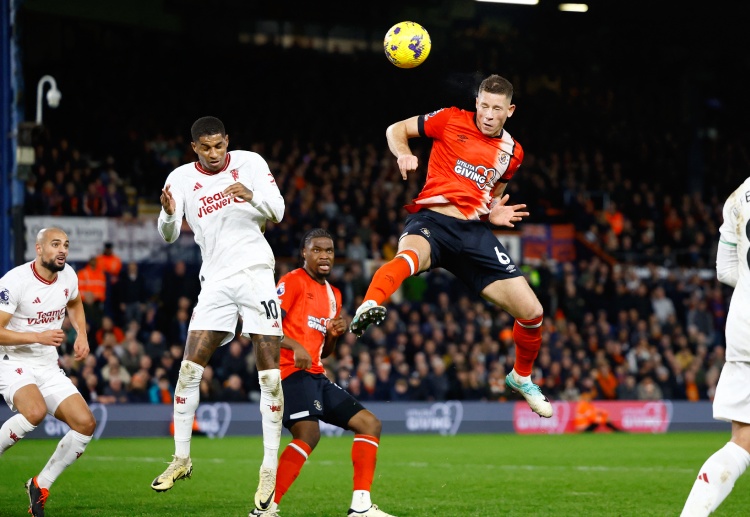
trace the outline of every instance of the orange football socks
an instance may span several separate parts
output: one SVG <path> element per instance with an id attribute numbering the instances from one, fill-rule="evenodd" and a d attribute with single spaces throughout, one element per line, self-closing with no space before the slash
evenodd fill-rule
<path id="1" fill-rule="evenodd" d="M 278 505 L 283 496 L 298 476 L 305 462 L 308 458 L 312 451 L 311 447 L 303 441 L 298 439 L 294 439 L 286 447 L 280 457 L 276 478 L 276 486 L 274 500 Z"/>
<path id="2" fill-rule="evenodd" d="M 405 279 L 419 271 L 419 261 L 417 253 L 411 250 L 405 250 L 400 252 L 390 261 L 379 268 L 374 275 L 364 298 L 366 300 L 374 300 L 378 305 L 382 305 L 400 286 Z"/>
<path id="3" fill-rule="evenodd" d="M 355 435 L 351 453 L 354 473 L 353 478 L 353 491 L 361 490 L 369 492 L 373 481 L 376 464 L 376 458 L 379 445 L 379 439 L 373 436 L 361 434 Z"/>
<path id="4" fill-rule="evenodd" d="M 541 345 L 542 337 L 541 328 L 543 320 L 543 315 L 530 320 L 516 319 L 513 328 L 513 337 L 516 347 L 514 370 L 520 376 L 527 377 L 531 375 L 533 364 L 538 354 Z"/>

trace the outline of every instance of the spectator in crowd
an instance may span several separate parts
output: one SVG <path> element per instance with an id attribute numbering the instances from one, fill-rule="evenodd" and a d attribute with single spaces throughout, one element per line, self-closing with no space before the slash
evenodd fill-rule
<path id="1" fill-rule="evenodd" d="M 167 404 L 171 405 L 173 403 L 174 389 L 166 375 L 162 374 L 154 381 L 149 389 L 149 397 L 152 404 Z"/>
<path id="2" fill-rule="evenodd" d="M 97 257 L 91 257 L 86 265 L 78 271 L 79 285 L 79 290 L 85 301 L 86 293 L 91 293 L 94 301 L 103 306 L 106 299 L 107 291 L 107 282 L 105 274 L 98 266 Z"/>
<path id="3" fill-rule="evenodd" d="M 141 325 L 146 308 L 146 301 L 149 296 L 144 277 L 140 274 L 138 262 L 130 261 L 121 275 L 121 277 L 117 284 L 117 293 L 116 298 L 118 303 L 121 316 L 121 322 L 125 323 L 135 321 Z"/>
<path id="4" fill-rule="evenodd" d="M 243 382 L 240 376 L 236 374 L 231 374 L 225 382 L 219 400 L 230 402 L 247 402 L 247 395 L 243 386 Z"/>

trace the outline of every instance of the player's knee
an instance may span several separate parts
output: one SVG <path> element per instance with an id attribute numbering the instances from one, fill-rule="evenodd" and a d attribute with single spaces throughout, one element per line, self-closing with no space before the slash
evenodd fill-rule
<path id="1" fill-rule="evenodd" d="M 22 411 L 19 411 L 27 420 L 31 425 L 38 426 L 45 418 L 47 413 L 47 409 L 46 405 L 42 402 L 35 402 L 24 407 Z"/>
<path id="2" fill-rule="evenodd" d="M 95 418 L 90 414 L 83 418 L 81 422 L 77 423 L 72 429 L 81 434 L 87 436 L 93 436 L 97 424 Z"/>
<path id="3" fill-rule="evenodd" d="M 379 439 L 382 428 L 382 423 L 374 414 L 369 411 L 363 411 L 356 415 L 360 418 L 355 418 L 350 424 L 353 431 L 359 434 L 363 434 L 378 437 Z"/>

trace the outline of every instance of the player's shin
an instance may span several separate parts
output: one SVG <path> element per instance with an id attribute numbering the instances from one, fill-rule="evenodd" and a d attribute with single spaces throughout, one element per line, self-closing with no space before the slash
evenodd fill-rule
<path id="1" fill-rule="evenodd" d="M 44 488 L 49 489 L 56 479 L 64 470 L 75 462 L 83 453 L 93 437 L 70 430 L 60 441 L 55 451 L 41 472 L 37 477 L 37 482 L 40 488 Z"/>
<path id="2" fill-rule="evenodd" d="M 259 370 L 259 381 L 261 394 L 260 409 L 262 420 L 264 451 L 263 466 L 276 470 L 278 463 L 278 452 L 282 427 L 283 408 L 284 400 L 279 369 Z"/>
<path id="3" fill-rule="evenodd" d="M 353 492 L 351 508 L 356 511 L 366 511 L 372 504 L 370 497 L 370 490 L 374 477 L 377 453 L 379 446 L 379 441 L 378 437 L 361 434 L 357 434 L 354 438 L 351 454 L 353 466 Z"/>
<path id="4" fill-rule="evenodd" d="M 36 427 L 29 422 L 23 415 L 19 413 L 8 419 L 0 428 L 0 456 L 28 433 L 32 432 Z"/>
<path id="5" fill-rule="evenodd" d="M 204 371 L 203 367 L 191 361 L 182 360 L 174 398 L 174 426 L 175 456 L 182 458 L 190 457 L 190 445 L 195 415 L 199 404 L 200 392 L 200 382 Z"/>

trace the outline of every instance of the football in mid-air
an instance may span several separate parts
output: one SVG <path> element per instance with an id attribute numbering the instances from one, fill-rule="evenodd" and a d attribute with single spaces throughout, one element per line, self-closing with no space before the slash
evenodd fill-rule
<path id="1" fill-rule="evenodd" d="M 384 50 L 387 57 L 394 65 L 400 68 L 413 68 L 423 63 L 430 53 L 431 47 L 431 41 L 428 32 L 419 23 L 408 21 L 404 21 L 394 25 L 389 29 L 384 38 Z"/>

